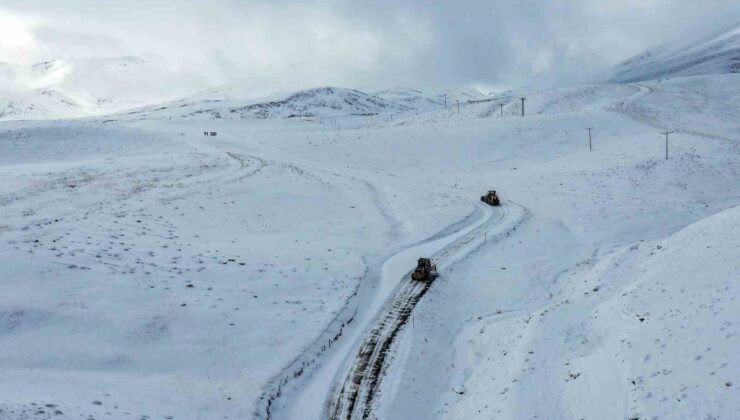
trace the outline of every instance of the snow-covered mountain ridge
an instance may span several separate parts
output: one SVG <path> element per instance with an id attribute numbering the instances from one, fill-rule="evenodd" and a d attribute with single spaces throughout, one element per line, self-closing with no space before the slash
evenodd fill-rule
<path id="1" fill-rule="evenodd" d="M 80 117 L 114 112 L 150 104 L 176 99 L 190 92 L 165 90 L 161 88 L 169 78 L 180 77 L 191 79 L 197 84 L 197 77 L 173 75 L 168 69 L 165 61 L 156 57 L 145 57 L 127 56 L 125 57 L 75 58 L 58 59 L 29 65 L 0 63 L 0 120 L 19 119 L 39 119 Z"/>
<path id="2" fill-rule="evenodd" d="M 126 118 L 141 119 L 181 118 L 224 119 L 277 119 L 301 117 L 367 116 L 385 112 L 404 112 L 413 109 L 407 106 L 353 89 L 334 87 L 323 87 L 300 91 L 282 96 L 276 95 L 261 99 L 234 99 L 232 95 L 221 91 L 209 93 L 216 97 L 225 97 L 229 99 L 208 99 L 209 94 L 197 94 L 194 100 L 188 98 L 168 103 L 136 109 L 120 115 Z"/>
<path id="3" fill-rule="evenodd" d="M 688 42 L 680 42 L 664 45 L 644 52 L 617 65 L 609 79 L 614 82 L 632 82 L 670 77 L 691 76 L 740 72 L 740 24 Z"/>

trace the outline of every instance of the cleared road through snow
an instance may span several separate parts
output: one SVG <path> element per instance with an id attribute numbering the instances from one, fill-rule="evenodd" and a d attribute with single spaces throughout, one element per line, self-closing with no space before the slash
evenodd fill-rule
<path id="1" fill-rule="evenodd" d="M 451 264 L 456 257 L 463 256 L 485 240 L 493 225 L 501 225 L 508 215 L 511 208 L 515 209 L 516 220 L 522 221 L 525 211 L 514 204 L 493 208 L 486 205 L 478 204 L 484 215 L 480 221 L 450 236 L 408 249 L 389 260 L 384 267 L 383 274 L 384 283 L 394 281 L 398 286 L 382 312 L 374 321 L 353 357 L 340 372 L 344 372 L 337 380 L 329 405 L 329 418 L 336 419 L 369 418 L 373 410 L 373 402 L 381 383 L 384 372 L 391 360 L 390 350 L 398 334 L 410 318 L 413 308 L 431 286 L 431 282 L 411 281 L 408 268 L 414 267 L 415 257 L 431 254 L 433 260 L 441 269 Z M 501 236 L 505 236 L 508 231 L 504 229 L 497 232 Z M 515 223 L 508 229 L 517 229 Z"/>
<path id="2" fill-rule="evenodd" d="M 368 336 L 371 327 L 381 320 L 392 306 L 400 292 L 404 291 L 409 282 L 409 270 L 414 267 L 419 256 L 430 255 L 466 240 L 471 232 L 477 232 L 484 226 L 488 226 L 495 214 L 499 216 L 495 220 L 501 220 L 505 214 L 503 210 L 493 210 L 490 206 L 478 205 L 473 217 L 469 218 L 470 223 L 445 236 L 434 238 L 403 250 L 387 259 L 381 268 L 380 279 L 371 294 L 361 301 L 360 308 L 350 328 L 331 350 L 326 353 L 320 367 L 307 378 L 305 385 L 293 395 L 281 395 L 279 403 L 272 405 L 269 418 L 325 418 L 327 413 L 327 402 L 333 398 L 332 393 L 336 381 L 342 381 L 350 366 L 358 349 Z"/>

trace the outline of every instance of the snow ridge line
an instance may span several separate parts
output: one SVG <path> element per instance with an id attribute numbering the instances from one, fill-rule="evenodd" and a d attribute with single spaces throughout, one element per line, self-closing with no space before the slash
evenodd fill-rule
<path id="1" fill-rule="evenodd" d="M 391 348 L 396 338 L 408 321 L 415 306 L 432 285 L 433 281 L 421 282 L 409 280 L 407 272 L 405 282 L 387 308 L 386 313 L 379 318 L 378 324 L 369 331 L 368 337 L 361 346 L 352 365 L 341 383 L 337 385 L 334 398 L 328 403 L 328 417 L 334 420 L 360 418 L 365 419 L 372 418 L 375 397 L 379 390 L 382 378 L 392 360 Z M 499 223 L 507 217 L 508 211 L 504 207 L 500 217 L 495 220 L 492 218 L 457 240 L 440 249 L 431 257 L 437 264 L 444 265 L 452 264 L 452 258 L 464 248 L 478 241 L 475 247 L 467 253 L 473 252 L 485 243 L 483 237 L 490 225 Z M 497 242 L 509 236 L 531 216 L 526 208 L 516 205 L 522 209 L 522 215 L 512 226 L 491 237 L 491 241 Z"/>

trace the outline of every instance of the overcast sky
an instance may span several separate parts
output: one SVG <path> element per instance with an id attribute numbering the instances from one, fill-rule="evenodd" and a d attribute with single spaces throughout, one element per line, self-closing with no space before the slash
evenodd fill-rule
<path id="1" fill-rule="evenodd" d="M 584 80 L 595 71 L 662 42 L 740 21 L 740 1 L 732 0 L 336 0 L 319 1 L 177 0 L 105 1 L 99 0 L 3 0 L 0 4 L 0 61 L 27 63 L 62 57 L 138 55 L 155 55 L 167 58 L 167 71 L 196 73 L 203 84 L 241 83 L 280 90 L 327 85 L 372 88 L 400 86 L 444 87 L 541 85 Z"/>

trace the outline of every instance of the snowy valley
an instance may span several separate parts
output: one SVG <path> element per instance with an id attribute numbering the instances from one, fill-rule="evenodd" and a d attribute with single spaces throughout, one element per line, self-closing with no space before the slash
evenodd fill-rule
<path id="1" fill-rule="evenodd" d="M 722 70 L 676 72 L 673 65 L 684 58 L 654 52 L 617 67 L 618 75 L 602 83 L 553 89 L 494 92 L 400 88 L 372 91 L 323 86 L 261 98 L 228 86 L 177 98 L 138 94 L 111 98 L 98 84 L 29 82 L 27 89 L 0 97 L 0 366 L 0 419 L 335 419 L 364 418 L 391 419 L 727 419 L 740 417 L 740 198 L 740 79 L 735 31 L 725 35 L 693 44 L 694 61 L 714 63 L 718 39 L 725 40 Z M 425 284 L 408 276 L 421 256 L 436 261 L 440 277 Z M 479 201 L 487 190 L 497 190 L 503 204 L 493 207 Z M 29 71 L 4 66 L 1 74 L 16 81 Z"/>

